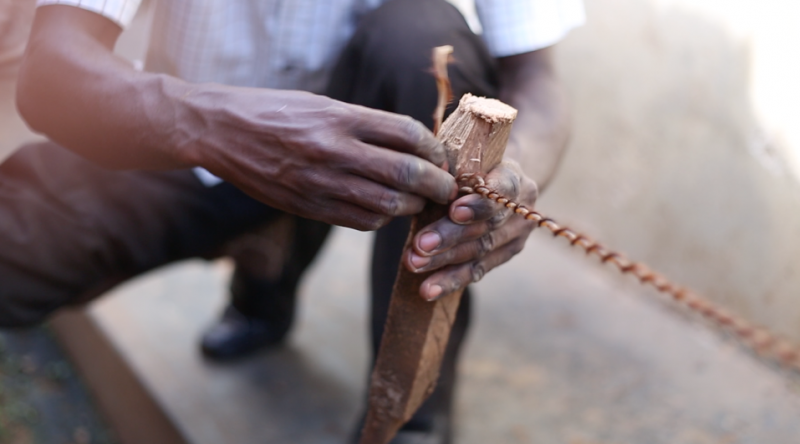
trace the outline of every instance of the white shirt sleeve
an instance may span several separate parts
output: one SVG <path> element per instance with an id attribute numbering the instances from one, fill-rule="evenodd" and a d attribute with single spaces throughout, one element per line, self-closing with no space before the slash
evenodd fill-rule
<path id="1" fill-rule="evenodd" d="M 99 14 L 113 21 L 124 29 L 130 24 L 134 16 L 140 5 L 141 0 L 37 0 L 37 6 L 52 5 L 68 5 L 91 11 Z"/>
<path id="2" fill-rule="evenodd" d="M 553 45 L 566 36 L 571 29 L 582 25 L 586 21 L 583 0 L 475 0 L 476 11 L 483 30 L 483 37 L 493 56 L 498 57 L 510 56 L 532 51 Z"/>

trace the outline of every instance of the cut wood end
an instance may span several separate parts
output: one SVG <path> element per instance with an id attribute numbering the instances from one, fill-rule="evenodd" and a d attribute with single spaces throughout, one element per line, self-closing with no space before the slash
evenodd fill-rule
<path id="1" fill-rule="evenodd" d="M 434 64 L 435 61 L 444 59 L 446 61 L 448 56 L 453 53 L 454 48 L 450 45 L 445 45 L 437 47 L 433 48 L 434 56 Z"/>
<path id="2" fill-rule="evenodd" d="M 459 104 L 459 108 L 481 118 L 490 123 L 497 123 L 504 122 L 508 123 L 512 122 L 516 119 L 517 113 L 516 109 L 498 100 L 482 97 L 474 96 L 468 93 L 461 98 Z"/>

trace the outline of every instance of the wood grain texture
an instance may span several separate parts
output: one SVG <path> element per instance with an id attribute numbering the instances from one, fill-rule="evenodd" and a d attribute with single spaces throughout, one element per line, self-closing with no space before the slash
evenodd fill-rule
<path id="1" fill-rule="evenodd" d="M 435 387 L 455 316 L 462 296 L 462 291 L 449 294 L 433 302 L 424 301 L 419 292 L 420 286 L 433 272 L 419 274 L 408 271 L 401 263 L 395 283 L 384 333 L 372 376 L 369 397 L 369 408 L 361 438 L 360 444 L 387 444 L 403 424 L 409 420 Z M 467 94 L 460 100 L 458 108 L 443 124 L 438 136 L 447 149 L 451 175 L 456 176 L 467 173 L 485 174 L 501 162 L 512 124 L 516 116 L 516 110 L 496 100 L 477 97 Z M 411 242 L 420 229 L 447 215 L 448 206 L 429 203 L 423 212 L 414 218 L 405 248 L 409 248 Z"/>

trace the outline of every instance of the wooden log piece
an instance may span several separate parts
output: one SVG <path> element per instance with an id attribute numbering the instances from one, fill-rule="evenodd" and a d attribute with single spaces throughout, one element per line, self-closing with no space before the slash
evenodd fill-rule
<path id="1" fill-rule="evenodd" d="M 463 290 L 444 296 L 433 302 L 425 301 L 420 295 L 420 286 L 433 272 L 413 274 L 401 262 L 394 287 L 387 320 L 371 381 L 369 396 L 369 408 L 360 440 L 360 444 L 386 444 L 394 437 L 401 426 L 409 420 L 434 389 Z M 485 174 L 501 162 L 513 122 L 517 113 L 515 109 L 497 100 L 477 97 L 467 94 L 460 100 L 458 107 L 444 123 L 438 136 L 447 149 L 451 174 L 477 173 Z M 405 247 L 407 251 L 419 230 L 448 214 L 448 206 L 428 203 L 424 211 L 414 218 Z"/>

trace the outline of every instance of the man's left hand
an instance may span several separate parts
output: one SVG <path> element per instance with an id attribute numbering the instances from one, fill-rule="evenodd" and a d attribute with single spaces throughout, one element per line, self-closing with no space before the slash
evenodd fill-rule
<path id="1" fill-rule="evenodd" d="M 420 289 L 420 295 L 427 300 L 433 300 L 456 291 L 478 281 L 489 271 L 506 262 L 521 251 L 535 225 L 521 217 L 514 217 L 514 212 L 503 205 L 477 194 L 470 194 L 459 198 L 450 204 L 448 216 L 422 229 L 415 237 L 411 248 L 404 254 L 403 263 L 410 271 L 419 273 L 439 270 L 424 281 Z M 524 174 L 516 161 L 505 160 L 485 176 L 486 187 L 500 195 L 532 209 L 538 195 L 537 184 Z"/>

